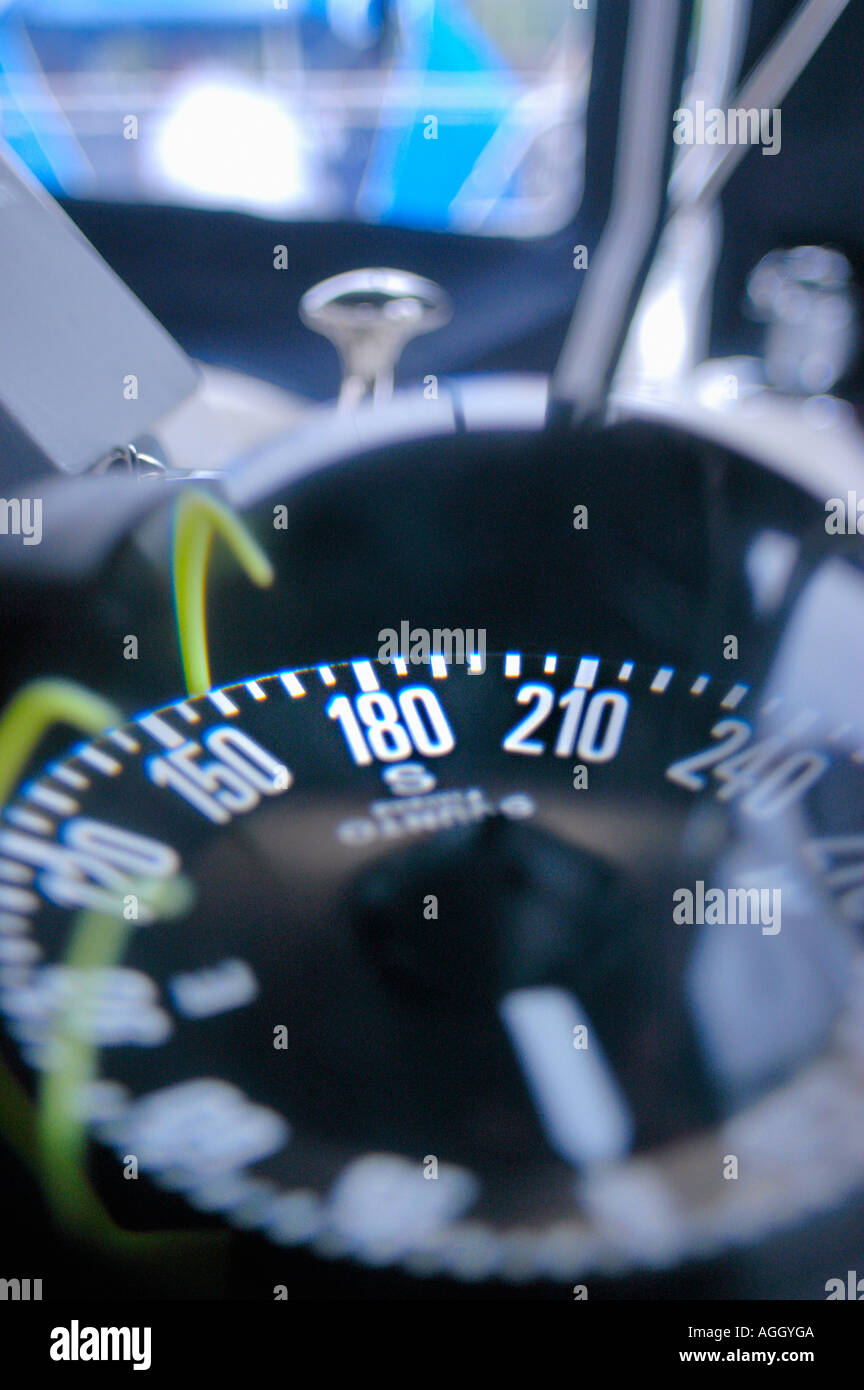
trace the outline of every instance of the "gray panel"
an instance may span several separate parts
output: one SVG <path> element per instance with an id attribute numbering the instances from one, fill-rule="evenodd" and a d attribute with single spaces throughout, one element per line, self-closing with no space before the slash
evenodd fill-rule
<path id="1" fill-rule="evenodd" d="M 7 148 L 0 146 L 0 481 L 20 480 L 50 465 L 73 475 L 91 466 L 116 445 L 131 442 L 196 388 L 197 371 L 181 349 L 110 269 L 64 213 Z M 134 390 L 130 377 L 137 378 L 137 399 Z"/>

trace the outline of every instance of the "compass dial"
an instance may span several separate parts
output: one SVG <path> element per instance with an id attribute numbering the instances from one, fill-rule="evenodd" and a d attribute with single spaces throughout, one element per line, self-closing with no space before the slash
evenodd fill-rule
<path id="1" fill-rule="evenodd" d="M 367 660 L 261 675 L 146 714 L 43 770 L 5 810 L 0 831 L 0 1004 L 26 1063 L 37 1073 L 81 1041 L 95 1049 L 95 1063 L 66 1097 L 99 1141 L 192 1207 L 286 1245 L 307 1244 L 323 1254 L 465 1278 L 554 1278 L 674 1263 L 716 1251 L 837 1206 L 864 1180 L 864 1024 L 858 935 L 864 914 L 863 736 L 777 699 L 765 707 L 743 681 L 596 656 L 511 653 L 421 665 Z"/>

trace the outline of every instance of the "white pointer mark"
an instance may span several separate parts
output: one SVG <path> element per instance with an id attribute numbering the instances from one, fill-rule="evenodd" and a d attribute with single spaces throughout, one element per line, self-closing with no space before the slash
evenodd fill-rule
<path id="1" fill-rule="evenodd" d="M 629 1110 L 592 1029 L 588 1033 L 588 1048 L 573 1048 L 574 1028 L 588 1024 L 574 997 L 566 991 L 551 986 L 513 990 L 499 1001 L 499 1012 L 528 1085 L 548 1143 L 567 1163 L 578 1165 L 620 1158 L 629 1150 L 632 1139 L 632 1123 Z"/>

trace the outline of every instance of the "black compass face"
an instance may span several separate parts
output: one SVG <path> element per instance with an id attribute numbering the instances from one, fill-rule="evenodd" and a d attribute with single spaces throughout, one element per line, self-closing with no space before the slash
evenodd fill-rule
<path id="1" fill-rule="evenodd" d="M 283 1244 L 456 1277 L 561 1277 L 681 1261 L 838 1206 L 862 1175 L 861 997 L 852 988 L 864 902 L 863 735 L 777 700 L 761 705 L 743 680 L 595 656 L 513 652 L 423 664 L 366 660 L 261 676 L 146 714 L 44 770 L 5 811 L 0 834 L 0 1004 L 25 1059 L 37 1073 L 81 1043 L 95 1048 L 90 1069 L 69 1083 L 67 1101 L 122 1159 L 196 1208 Z"/>

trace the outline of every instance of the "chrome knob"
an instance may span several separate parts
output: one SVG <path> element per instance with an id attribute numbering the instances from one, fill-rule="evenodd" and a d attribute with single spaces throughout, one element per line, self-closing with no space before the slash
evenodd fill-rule
<path id="1" fill-rule="evenodd" d="M 767 325 L 764 349 L 764 371 L 768 383 L 785 394 L 808 396 L 828 392 L 850 367 L 857 345 L 858 327 L 851 267 L 839 251 L 817 246 L 802 246 L 791 249 L 772 251 L 759 262 L 749 277 L 747 289 L 749 314 Z"/>
<path id="2" fill-rule="evenodd" d="M 368 396 L 379 404 L 392 396 L 394 371 L 405 345 L 415 337 L 443 326 L 453 315 L 448 295 L 434 282 L 411 273 L 387 268 L 353 270 L 324 280 L 303 294 L 299 308 L 301 319 L 308 327 L 329 339 L 337 349 L 342 366 L 342 379 L 338 402 L 339 409 L 349 409 Z"/>

